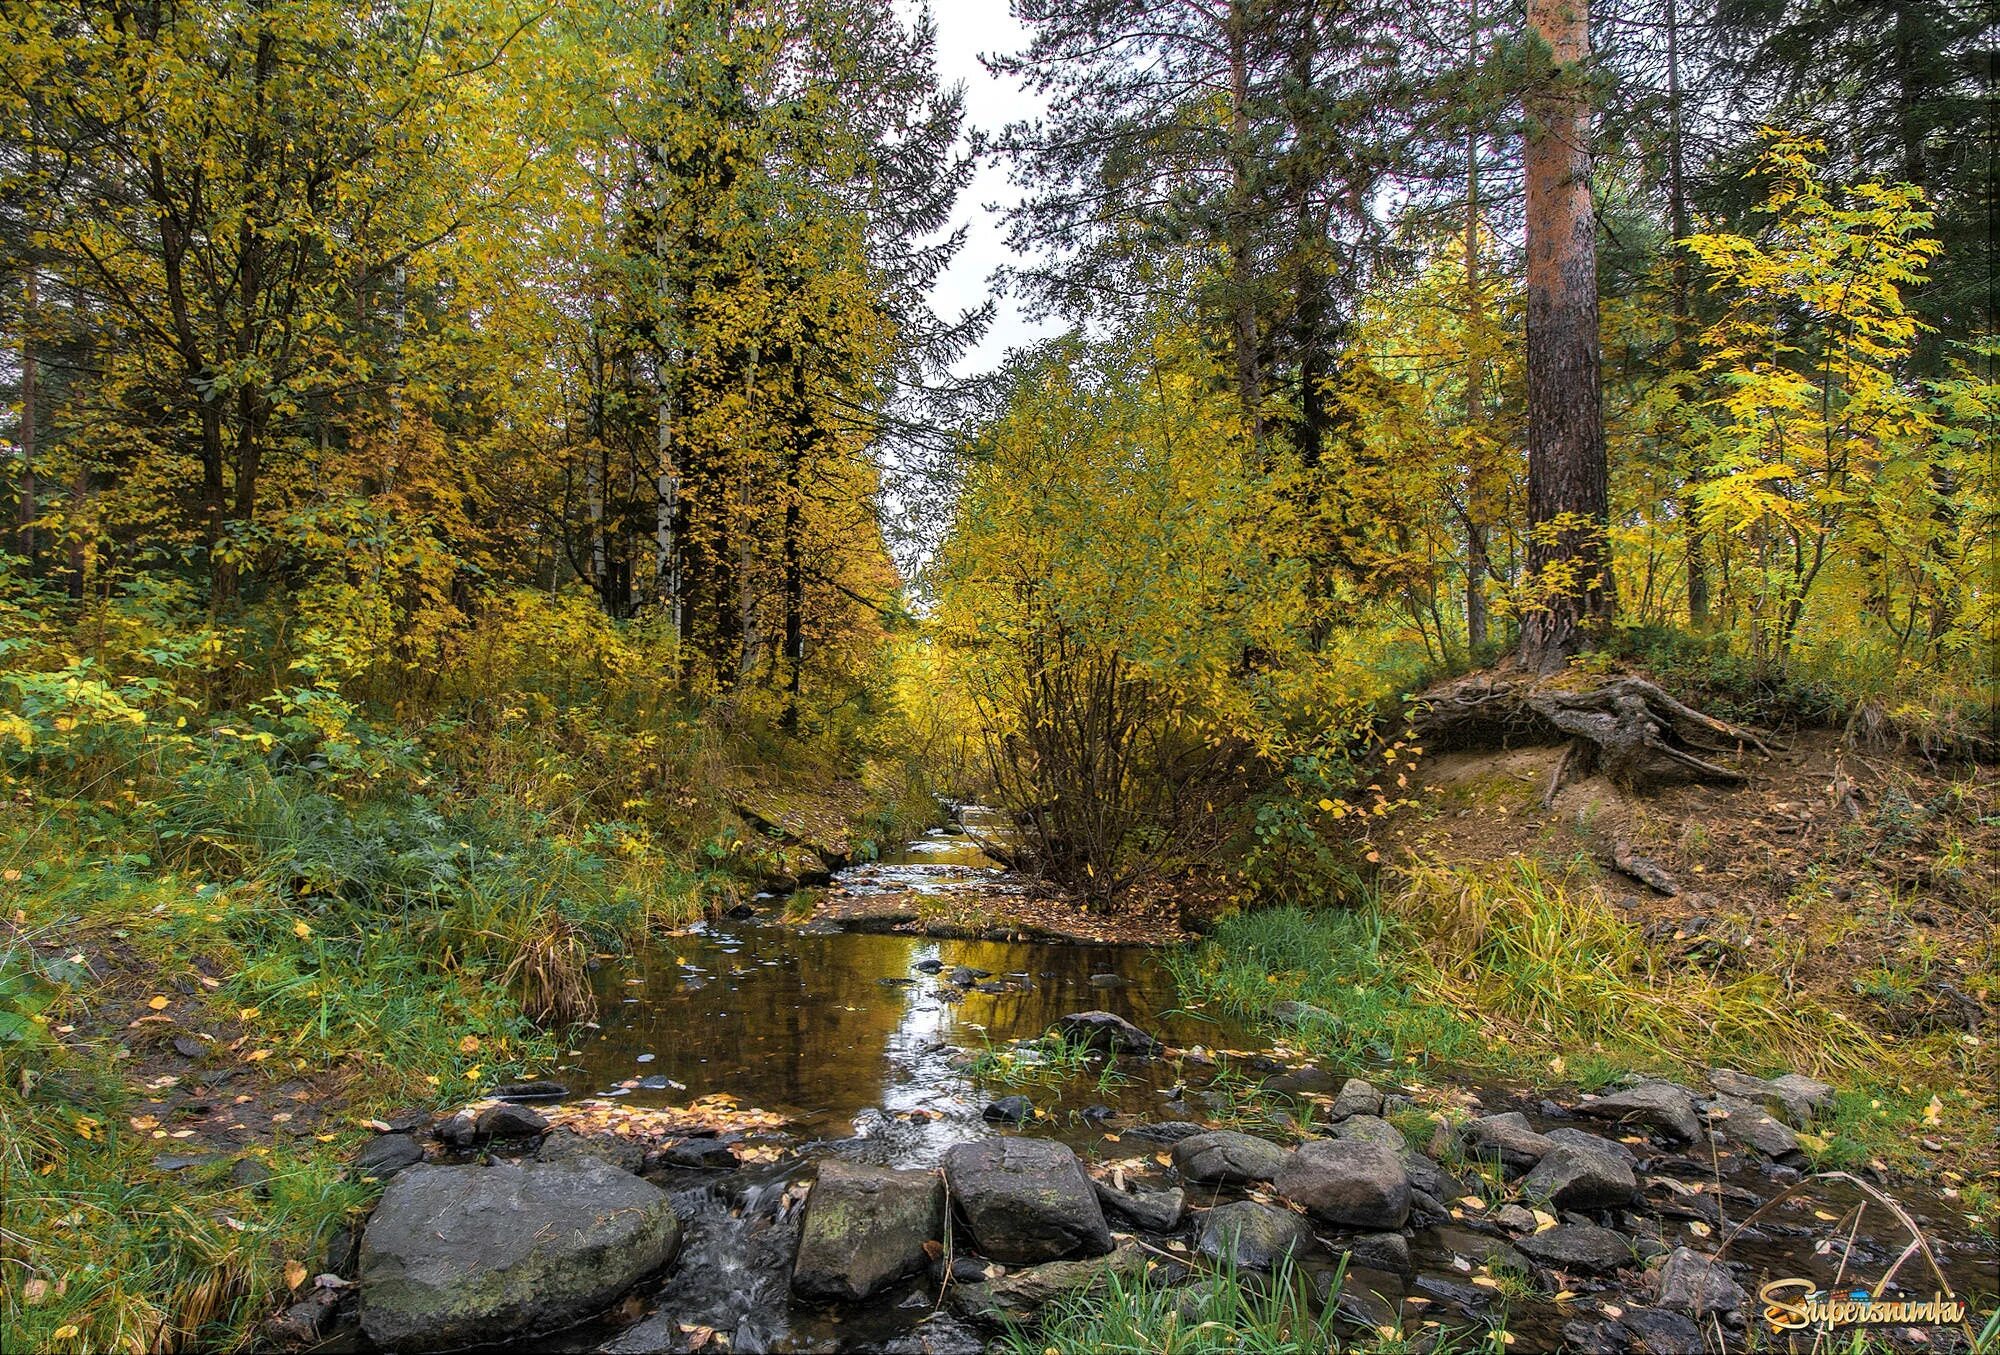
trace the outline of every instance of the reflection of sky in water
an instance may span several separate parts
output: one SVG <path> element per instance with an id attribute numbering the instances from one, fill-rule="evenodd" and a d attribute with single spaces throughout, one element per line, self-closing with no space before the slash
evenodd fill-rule
<path id="1" fill-rule="evenodd" d="M 582 1093 L 618 1093 L 638 1104 L 669 1105 L 717 1092 L 787 1116 L 804 1136 L 883 1138 L 897 1160 L 933 1161 L 950 1143 L 992 1131 L 979 1116 L 989 1099 L 1018 1090 L 1051 1112 L 1073 1111 L 1097 1103 L 1144 1116 L 1163 1112 L 1159 1089 L 1179 1079 L 1172 1062 L 1120 1061 L 1125 1083 L 1101 1088 L 1086 1076 L 1060 1086 L 978 1086 L 960 1065 L 966 1052 L 1040 1035 L 1060 1014 L 1097 1008 L 1116 1011 L 1175 1044 L 1242 1044 L 1235 1032 L 1176 1013 L 1172 980 L 1146 951 L 1050 943 L 939 940 L 902 935 L 816 934 L 754 921 L 710 925 L 659 941 L 640 955 L 605 964 L 598 974 L 602 1029 L 584 1044 L 564 1077 Z M 992 993 L 959 990 L 946 977 L 959 965 L 1026 977 L 1028 988 Z M 1043 1122 L 1039 1128 L 1084 1143 L 1095 1131 Z M 1095 989 L 1089 978 L 1111 970 L 1131 981 L 1123 987 Z M 914 966 L 925 959 L 940 963 L 943 974 L 925 974 Z"/>

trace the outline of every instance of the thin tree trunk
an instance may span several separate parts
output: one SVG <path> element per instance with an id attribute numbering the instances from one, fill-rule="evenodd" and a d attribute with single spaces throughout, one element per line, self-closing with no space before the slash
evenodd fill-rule
<path id="1" fill-rule="evenodd" d="M 21 330 L 21 409 L 17 430 L 17 442 L 20 449 L 21 465 L 17 481 L 17 513 L 16 552 L 32 564 L 35 553 L 34 521 L 37 515 L 37 395 L 38 361 L 35 343 L 38 280 L 35 266 L 31 261 L 24 276 Z"/>
<path id="2" fill-rule="evenodd" d="M 1550 67 L 1539 73 L 1526 98 L 1527 382 L 1529 462 L 1529 568 L 1536 596 L 1523 621 L 1520 653 L 1525 666 L 1541 671 L 1557 669 L 1606 627 L 1614 608 L 1608 557 L 1608 473 L 1601 407 L 1594 215 L 1590 191 L 1590 112 L 1581 68 L 1590 56 L 1586 0 L 1528 0 L 1529 25 Z"/>
<path id="3" fill-rule="evenodd" d="M 1479 140 L 1477 133 L 1469 130 L 1466 139 L 1466 204 L 1463 236 L 1468 328 L 1470 359 L 1466 379 L 1464 418 L 1468 429 L 1476 433 L 1485 423 L 1484 397 L 1485 365 L 1477 333 L 1484 319 L 1481 295 Z M 1489 640 L 1489 607 L 1485 584 L 1490 570 L 1484 466 L 1476 461 L 1467 467 L 1466 514 L 1467 551 L 1465 589 L 1468 658 L 1475 658 Z M 1469 9 L 1469 59 L 1475 68 L 1479 61 L 1480 16 L 1478 0 L 1472 0 Z"/>
<path id="4" fill-rule="evenodd" d="M 1262 444 L 1261 388 L 1257 317 L 1252 279 L 1248 42 L 1248 0 L 1230 0 L 1227 22 L 1227 35 L 1230 88 L 1230 146 L 1231 190 L 1226 236 L 1228 247 L 1235 376 L 1246 425 L 1254 448 Z"/>
<path id="5" fill-rule="evenodd" d="M 1670 225 L 1673 242 L 1670 248 L 1670 300 L 1673 334 L 1670 368 L 1676 375 L 1691 371 L 1694 365 L 1691 307 L 1690 259 L 1682 242 L 1692 233 L 1686 182 L 1680 51 L 1679 0 L 1665 0 L 1668 112 L 1667 171 Z M 1701 467 L 1689 464 L 1680 507 L 1684 522 L 1687 603 L 1691 625 L 1700 630 L 1710 624 L 1706 537 L 1700 519 L 1698 488 L 1701 478 Z"/>

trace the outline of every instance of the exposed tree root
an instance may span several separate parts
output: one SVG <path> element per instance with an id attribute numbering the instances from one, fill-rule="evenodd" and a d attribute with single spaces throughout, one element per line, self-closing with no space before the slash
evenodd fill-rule
<path id="1" fill-rule="evenodd" d="M 1426 746 L 1464 748 L 1494 747 L 1524 742 L 1570 740 L 1570 745 L 1550 782 L 1546 797 L 1551 803 L 1565 784 L 1600 771 L 1617 784 L 1636 791 L 1679 782 L 1743 784 L 1746 774 L 1715 759 L 1750 747 L 1768 755 L 1771 748 L 1755 732 L 1704 714 L 1680 702 L 1648 679 L 1618 675 L 1591 686 L 1577 687 L 1573 675 L 1551 682 L 1515 671 L 1491 670 L 1446 683 L 1422 695 L 1413 714 L 1410 731 Z"/>

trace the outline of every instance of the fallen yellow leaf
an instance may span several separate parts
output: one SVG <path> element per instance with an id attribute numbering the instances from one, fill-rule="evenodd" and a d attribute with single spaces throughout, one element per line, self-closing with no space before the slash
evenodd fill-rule
<path id="1" fill-rule="evenodd" d="M 156 1012 L 165 1009 L 169 1004 L 169 999 L 163 995 L 156 995 L 149 999 L 147 1006 Z"/>
<path id="2" fill-rule="evenodd" d="M 296 1290 L 303 1284 L 307 1277 L 307 1269 L 304 1264 L 296 1260 L 287 1260 L 283 1267 L 285 1283 L 288 1290 Z"/>

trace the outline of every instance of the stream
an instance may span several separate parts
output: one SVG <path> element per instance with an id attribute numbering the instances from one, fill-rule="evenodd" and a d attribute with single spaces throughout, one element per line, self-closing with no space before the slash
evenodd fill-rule
<path id="1" fill-rule="evenodd" d="M 664 1180 L 688 1229 L 681 1261 L 640 1297 L 641 1320 L 584 1327 L 534 1348 L 639 1355 L 696 1348 L 711 1329 L 736 1349 L 936 1352 L 971 1332 L 933 1314 L 940 1285 L 921 1276 L 848 1310 L 819 1309 L 788 1297 L 789 1260 L 798 1232 L 797 1183 L 825 1153 L 896 1167 L 933 1167 L 952 1143 L 1011 1131 L 1065 1141 L 1087 1160 L 1122 1159 L 1166 1183 L 1152 1143 L 1125 1132 L 1142 1122 L 1222 1119 L 1242 1110 L 1245 1085 L 1273 1078 L 1290 1092 L 1337 1092 L 1346 1073 L 1285 1065 L 1264 1055 L 1270 1040 L 1236 1022 L 1181 1009 L 1170 973 L 1145 949 L 1039 942 L 1013 943 L 845 932 L 786 923 L 783 899 L 765 897 L 745 916 L 700 926 L 599 969 L 600 1026 L 557 1075 L 577 1097 L 664 1108 L 719 1094 L 785 1117 L 783 1157 L 722 1175 L 685 1172 Z M 1562 1347 L 1564 1322 L 1590 1313 L 1532 1297 L 1511 1301 L 1473 1281 L 1478 1257 L 1496 1231 L 1472 1210 L 1464 1221 L 1415 1231 L 1407 1273 L 1349 1272 L 1345 1314 L 1364 1327 L 1401 1318 L 1482 1330 L 1502 1313 L 1519 1355 Z M 1728 1253 L 1762 1278 L 1873 1279 L 1907 1240 L 1882 1208 L 1867 1210 L 1846 1273 L 1823 1243 L 1860 1193 L 1826 1182 L 1735 1242 Z M 1025 1079 L 998 1076 L 995 1055 L 1041 1035 L 1058 1016 L 1093 1008 L 1120 1014 L 1173 1047 L 1165 1058 L 1097 1060 L 1069 1073 L 1044 1067 Z M 955 823 L 836 877 L 848 890 L 1009 890 L 1010 877 Z M 1714 1169 L 1704 1149 L 1657 1156 L 1640 1178 L 1667 1176 L 1694 1184 L 1734 1222 L 1799 1175 L 1741 1152 Z M 1947 1200 L 1908 1186 L 1892 1191 L 1925 1231 L 1960 1294 L 1992 1295 L 1996 1252 Z M 1661 1243 L 1712 1251 L 1721 1233 L 1665 1207 L 1646 1221 Z M 1488 1111 L 1522 1108 L 1536 1125 L 1571 1122 L 1561 1107 L 1467 1080 Z M 1025 1126 L 986 1118 L 990 1103 L 1018 1093 L 1038 1112 Z M 1295 1138 L 1282 1111 L 1232 1125 L 1277 1139 Z M 1307 1257 L 1304 1270 L 1328 1282 L 1336 1257 Z M 1932 1281 L 1910 1266 L 1905 1285 L 1928 1292 Z M 1218 1188 L 1196 1187 L 1189 1203 L 1211 1204 Z M 1302 1117 L 1312 1106 L 1278 1100 Z"/>

